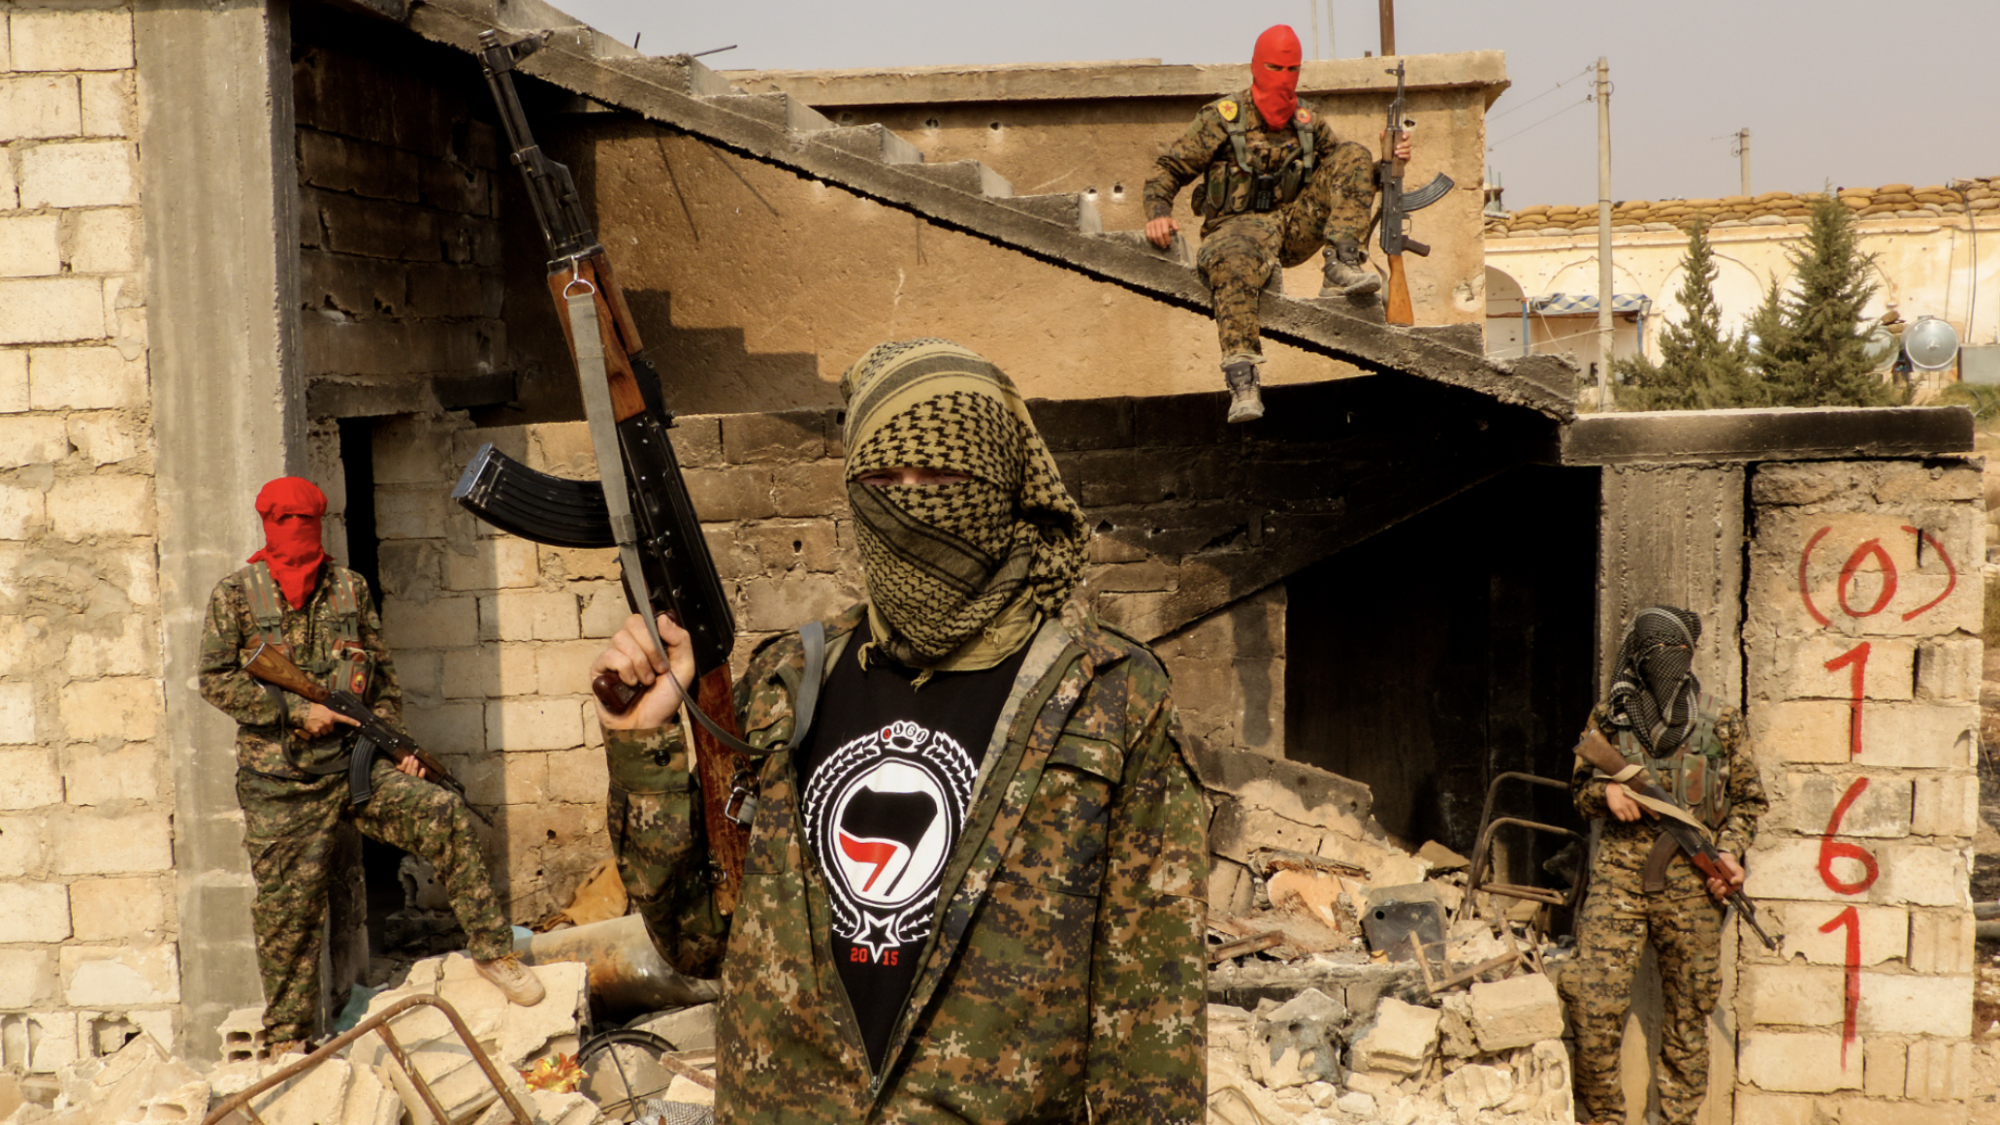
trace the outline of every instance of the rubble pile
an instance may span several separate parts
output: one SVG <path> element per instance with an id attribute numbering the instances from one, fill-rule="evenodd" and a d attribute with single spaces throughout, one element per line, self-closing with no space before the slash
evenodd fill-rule
<path id="1" fill-rule="evenodd" d="M 399 984 L 373 995 L 358 1023 L 382 1016 L 387 1020 L 279 1083 L 248 1096 L 256 1120 L 272 1125 L 508 1125 L 518 1120 L 501 1091 L 503 1087 L 534 1125 L 585 1125 L 614 1120 L 696 1120 L 690 1113 L 712 1105 L 713 1004 L 659 1014 L 636 1030 L 615 1030 L 598 1042 L 581 1038 L 590 1025 L 588 967 L 572 961 L 532 966 L 547 995 L 533 1007 L 515 1006 L 480 976 L 468 956 L 457 953 L 414 963 Z M 208 1074 L 199 1073 L 142 1033 L 109 1058 L 85 1059 L 62 1070 L 51 1106 L 34 1100 L 0 1104 L 0 1125 L 192 1125 L 223 1109 L 229 1101 L 306 1060 L 301 1052 L 266 1059 L 260 1009 L 234 1012 L 222 1027 L 224 1061 Z M 602 1066 L 623 1036 L 646 1048 Z M 449 1006 L 471 1038 L 467 1044 L 434 998 Z M 238 1109 L 221 1119 L 228 1125 L 247 1125 L 251 1116 Z M 689 1062 L 659 1063 L 665 1049 Z M 653 1069 L 638 1075 L 632 1059 L 643 1058 Z"/>
<path id="2" fill-rule="evenodd" d="M 1193 760 L 1211 801 L 1209 1120 L 1217 1125 L 1323 1125 L 1363 1121 L 1402 1125 L 1491 1125 L 1575 1119 L 1562 1007 L 1551 973 L 1567 956 L 1523 926 L 1539 904 L 1468 889 L 1468 861 L 1433 841 L 1413 853 L 1393 841 L 1373 819 L 1367 787 L 1303 764 L 1238 753 L 1197 750 Z"/>
<path id="3" fill-rule="evenodd" d="M 1771 192 L 1706 199 L 1617 202 L 1612 209 L 1613 230 L 1680 230 L 1699 219 L 1714 228 L 1742 225 L 1781 225 L 1803 223 L 1809 215 L 1811 203 L 1822 193 Z M 1872 188 L 1840 188 L 1836 197 L 1860 219 L 1935 220 L 1951 214 L 1976 213 L 2000 209 L 2000 177 L 1962 181 L 1954 186 L 1893 184 Z M 1573 232 L 1594 232 L 1599 224 L 1596 204 L 1582 205 L 1536 205 L 1485 217 L 1485 233 L 1490 236 L 1529 237 Z"/>

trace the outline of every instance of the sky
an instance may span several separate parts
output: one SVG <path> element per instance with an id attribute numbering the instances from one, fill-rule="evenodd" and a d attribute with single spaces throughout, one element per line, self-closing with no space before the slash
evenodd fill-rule
<path id="1" fill-rule="evenodd" d="M 1401 0 L 1395 11 L 1395 46 L 1404 55 L 1504 50 L 1511 86 L 1494 105 L 1488 119 L 1489 166 L 1504 187 L 1508 207 L 1597 200 L 1597 114 L 1587 73 L 1601 55 L 1610 65 L 1613 200 L 1719 197 L 1738 193 L 1742 179 L 1735 134 L 1748 128 L 1752 193 L 1907 183 L 1919 186 L 2000 175 L 2000 0 Z M 1291 23 L 1311 58 L 1347 58 L 1380 51 L 1378 0 L 1305 0 L 1187 3 L 1182 0 L 1021 0 L 977 4 L 908 0 L 723 0 L 552 0 L 560 8 L 651 55 L 731 49 L 702 59 L 715 69 L 835 69 L 1157 58 L 1168 63 L 1246 63 L 1256 34 L 1272 23 Z"/>

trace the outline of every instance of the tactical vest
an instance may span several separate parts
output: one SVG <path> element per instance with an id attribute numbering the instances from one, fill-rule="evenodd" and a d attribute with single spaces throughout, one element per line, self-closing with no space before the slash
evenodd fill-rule
<path id="1" fill-rule="evenodd" d="M 1669 792 L 1701 822 L 1719 831 L 1728 811 L 1729 752 L 1722 744 L 1715 725 L 1720 701 L 1704 693 L 1696 698 L 1697 718 L 1688 736 L 1670 755 L 1658 759 L 1646 753 L 1643 745 L 1629 729 L 1617 732 L 1617 747 L 1626 760 L 1643 766 L 1661 788 Z"/>
<path id="2" fill-rule="evenodd" d="M 323 654 L 315 654 L 308 660 L 301 660 L 292 652 L 281 627 L 286 602 L 266 562 L 259 560 L 250 567 L 245 586 L 250 610 L 258 631 L 259 639 L 287 653 L 308 674 L 338 690 L 347 690 L 358 696 L 364 696 L 372 673 L 372 658 L 360 641 L 360 577 L 352 572 L 327 566 L 328 576 L 339 576 L 327 594 L 331 600 L 333 635 Z"/>
<path id="3" fill-rule="evenodd" d="M 1311 112 L 1300 106 L 1294 117 L 1294 133 L 1300 152 L 1273 172 L 1260 173 L 1250 168 L 1247 140 L 1247 119 L 1253 108 L 1246 108 L 1235 99 L 1225 99 L 1220 107 L 1231 148 L 1231 159 L 1211 161 L 1206 174 L 1207 215 L 1217 215 L 1272 210 L 1294 200 L 1304 185 L 1309 182 L 1316 165 L 1315 132 Z M 1256 207 L 1259 177 L 1269 178 L 1271 206 Z M 1236 189 L 1240 186 L 1246 189 L 1240 196 Z"/>

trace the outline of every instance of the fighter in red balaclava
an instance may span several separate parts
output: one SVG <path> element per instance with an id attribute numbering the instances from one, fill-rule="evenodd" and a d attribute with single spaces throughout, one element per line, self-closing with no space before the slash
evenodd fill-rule
<path id="1" fill-rule="evenodd" d="M 321 566 L 327 557 L 322 545 L 322 521 L 328 505 L 325 495 L 314 483 L 299 477 L 279 477 L 266 484 L 256 498 L 256 509 L 263 523 L 267 545 L 245 561 L 251 563 L 266 562 L 288 603 L 295 609 L 302 608 L 315 589 Z"/>
<path id="2" fill-rule="evenodd" d="M 1322 118 L 1297 99 L 1302 55 L 1299 38 L 1289 26 L 1268 27 L 1255 41 L 1249 87 L 1205 105 L 1183 136 L 1161 154 L 1144 188 L 1145 236 L 1154 245 L 1167 250 L 1180 227 L 1173 215 L 1175 196 L 1192 181 L 1193 211 L 1204 219 L 1196 268 L 1212 295 L 1225 383 L 1231 397 L 1226 420 L 1243 423 L 1261 417 L 1259 303 L 1274 273 L 1324 253 L 1322 296 L 1371 302 L 1383 279 L 1367 267 L 1366 242 L 1376 195 L 1375 154 L 1357 143 L 1340 141 Z M 1408 160 L 1408 144 L 1399 144 L 1394 159 Z"/>
<path id="3" fill-rule="evenodd" d="M 1256 41 L 1252 58 L 1252 99 L 1268 128 L 1281 128 L 1291 122 L 1298 108 L 1296 92 L 1302 55 L 1300 43 L 1294 31 L 1287 25 L 1279 24 L 1266 29 Z"/>

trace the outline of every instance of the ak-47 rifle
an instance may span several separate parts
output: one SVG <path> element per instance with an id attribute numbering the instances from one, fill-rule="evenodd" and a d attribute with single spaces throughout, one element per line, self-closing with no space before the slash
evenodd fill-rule
<path id="1" fill-rule="evenodd" d="M 357 736 L 349 767 L 350 803 L 364 805 L 372 795 L 371 767 L 378 753 L 387 753 L 396 764 L 413 757 L 424 770 L 427 779 L 464 797 L 464 785 L 408 735 L 385 724 L 359 697 L 346 690 L 329 690 L 311 678 L 280 650 L 263 642 L 244 663 L 244 671 L 252 677 L 323 706 L 355 722 Z M 467 807 L 490 826 L 491 818 L 468 802 Z"/>
<path id="2" fill-rule="evenodd" d="M 1416 123 L 1405 117 L 1405 67 L 1400 59 L 1397 67 L 1387 72 L 1396 75 L 1398 82 L 1396 96 L 1388 110 L 1382 159 L 1377 166 L 1377 180 L 1381 196 L 1379 244 L 1389 263 L 1388 284 L 1384 315 L 1388 325 L 1413 326 L 1414 314 L 1402 258 L 1404 251 L 1428 257 L 1431 246 L 1407 236 L 1408 213 L 1430 206 L 1452 189 L 1454 182 L 1442 172 L 1420 190 L 1407 193 L 1403 190 L 1403 163 L 1395 156 L 1403 138 Z"/>
<path id="3" fill-rule="evenodd" d="M 755 804 L 746 747 L 738 736 L 729 666 L 736 628 L 667 433 L 674 423 L 609 259 L 585 215 L 568 168 L 547 158 L 536 144 L 512 81 L 515 65 L 541 47 L 546 37 L 502 44 L 494 31 L 480 33 L 480 61 L 549 251 L 548 284 L 578 372 L 601 482 L 571 480 L 538 472 L 486 445 L 473 457 L 452 494 L 460 504 L 495 527 L 538 543 L 571 547 L 618 547 L 626 594 L 664 654 L 654 614 L 667 613 L 690 633 L 699 677 L 689 700 L 717 910 L 732 913 L 740 892 L 742 863 Z M 614 714 L 628 711 L 640 692 L 606 672 L 592 684 L 599 701 Z"/>
<path id="4" fill-rule="evenodd" d="M 1642 768 L 1628 761 L 1593 724 L 1588 729 L 1576 749 L 1576 754 L 1644 800 L 1640 804 L 1656 816 L 1663 831 L 1672 837 L 1703 877 L 1728 881 L 1720 862 L 1721 853 L 1709 839 L 1707 833 L 1671 794 L 1642 776 Z M 1723 897 L 1727 905 L 1735 908 L 1744 921 L 1769 950 L 1777 950 L 1778 942 L 1763 931 L 1758 922 L 1756 906 L 1739 890 L 1731 890 Z"/>

